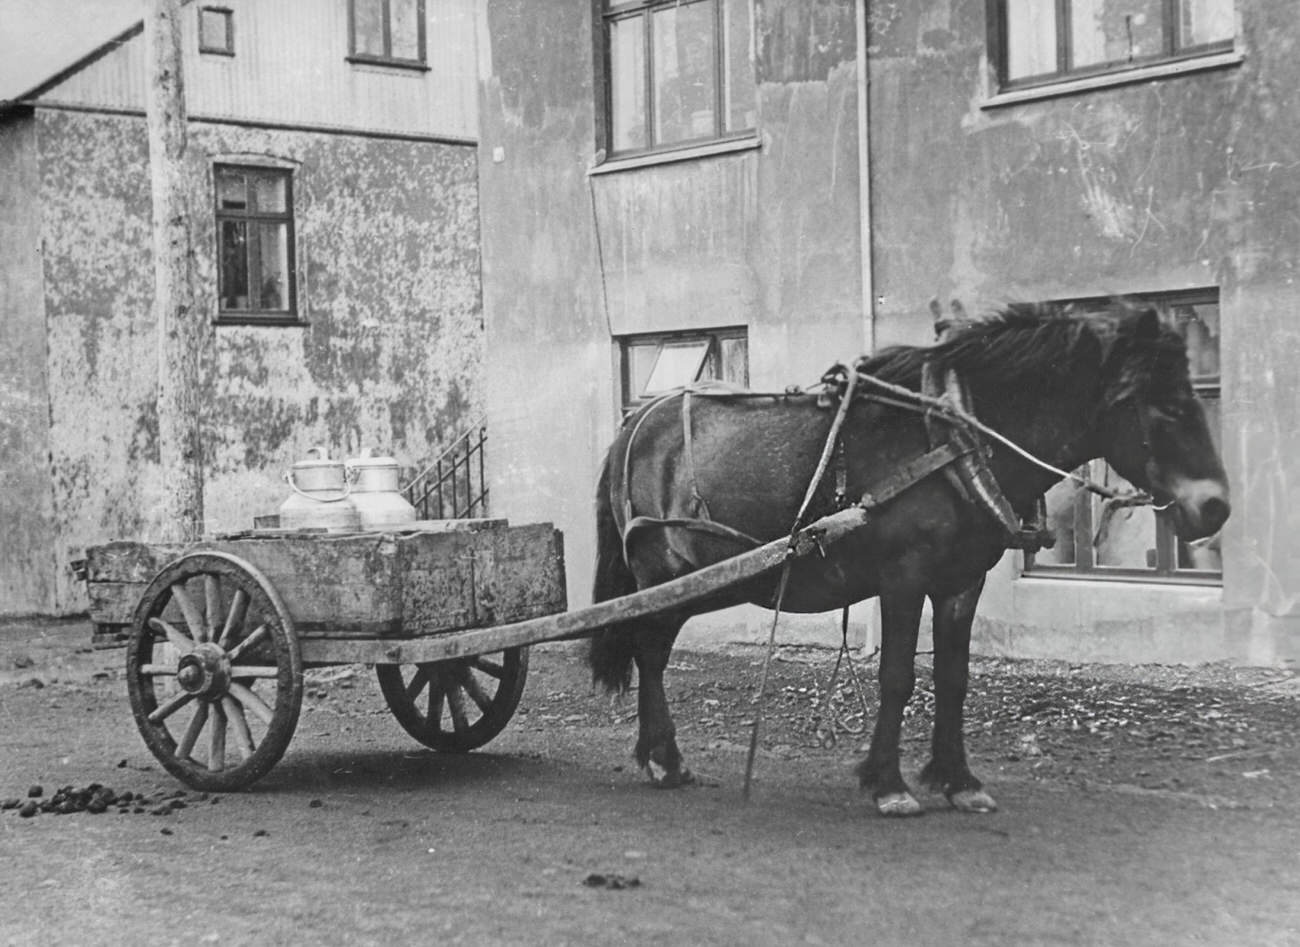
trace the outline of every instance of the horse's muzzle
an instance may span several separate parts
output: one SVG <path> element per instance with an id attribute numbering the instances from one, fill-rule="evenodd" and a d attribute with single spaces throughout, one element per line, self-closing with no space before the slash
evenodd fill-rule
<path id="1" fill-rule="evenodd" d="M 1214 479 L 1181 480 L 1173 487 L 1175 528 L 1180 538 L 1186 541 L 1193 541 L 1214 535 L 1221 529 L 1231 513 L 1227 484 Z"/>

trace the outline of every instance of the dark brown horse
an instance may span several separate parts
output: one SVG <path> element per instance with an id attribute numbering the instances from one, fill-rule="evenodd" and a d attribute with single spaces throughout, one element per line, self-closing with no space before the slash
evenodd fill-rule
<path id="1" fill-rule="evenodd" d="M 920 777 L 960 811 L 991 812 L 997 806 L 968 767 L 962 733 L 972 622 L 985 577 L 1010 543 L 1007 526 L 947 469 L 927 471 L 916 459 L 930 455 L 949 424 L 877 399 L 865 383 L 848 405 L 833 465 L 803 521 L 835 511 L 837 498 L 892 497 L 869 505 L 868 523 L 817 556 L 794 562 L 781 608 L 819 613 L 879 595 L 881 608 L 880 707 L 867 757 L 857 771 L 882 815 L 913 815 L 922 811 L 900 772 L 899 741 L 904 708 L 913 691 L 918 627 L 926 597 L 933 605 L 935 719 L 931 756 Z M 1170 504 L 1176 530 L 1186 541 L 1213 535 L 1229 516 L 1227 479 L 1189 381 L 1185 343 L 1154 314 L 1117 302 L 1106 312 L 1089 314 L 1016 305 L 986 319 L 963 324 L 934 347 L 895 347 L 858 363 L 861 372 L 918 391 L 925 372 L 955 370 L 968 392 L 968 409 L 984 423 L 1055 467 L 1070 470 L 1097 456 L 1160 504 Z M 594 591 L 597 602 L 653 586 L 790 532 L 824 448 L 835 412 L 814 394 L 701 393 L 672 395 L 647 404 L 624 423 L 605 460 L 597 500 L 598 556 Z M 613 690 L 630 686 L 633 662 L 639 671 L 637 759 L 657 785 L 676 786 L 689 781 L 665 695 L 663 677 L 675 637 L 690 616 L 744 602 L 773 607 L 779 579 L 766 575 L 680 612 L 651 616 L 597 632 L 588 656 L 595 679 Z M 981 465 L 1013 509 L 1025 514 L 1058 478 L 992 441 Z M 897 491 L 899 470 L 913 470 L 910 486 Z"/>

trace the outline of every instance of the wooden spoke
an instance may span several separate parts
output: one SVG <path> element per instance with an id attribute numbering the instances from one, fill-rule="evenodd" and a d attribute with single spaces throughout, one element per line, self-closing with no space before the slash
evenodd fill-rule
<path id="1" fill-rule="evenodd" d="M 429 700 L 425 716 L 425 723 L 431 727 L 440 727 L 444 702 L 446 694 L 445 684 L 440 675 L 430 674 L 429 679 Z"/>
<path id="2" fill-rule="evenodd" d="M 153 630 L 164 634 L 170 642 L 184 653 L 192 651 L 196 642 L 169 623 L 159 617 L 150 617 L 147 625 Z"/>
<path id="3" fill-rule="evenodd" d="M 225 759 L 227 722 L 222 703 L 212 703 L 211 708 L 212 725 L 210 731 L 210 745 L 208 765 L 208 769 L 215 772 L 225 769 Z"/>
<path id="4" fill-rule="evenodd" d="M 227 615 L 217 643 L 222 647 L 227 648 L 236 629 L 242 627 L 249 599 L 247 594 L 242 588 L 237 588 L 233 595 L 230 608 Z"/>
<path id="5" fill-rule="evenodd" d="M 219 580 L 217 576 L 209 574 L 204 576 L 204 588 L 205 610 L 202 641 L 215 641 L 217 634 L 217 624 L 221 611 L 221 590 Z"/>
<path id="6" fill-rule="evenodd" d="M 140 667 L 140 671 L 143 675 L 152 676 L 175 676 L 178 671 L 178 667 L 174 666 L 151 664 L 146 664 Z"/>
<path id="7" fill-rule="evenodd" d="M 263 624 L 258 626 L 249 636 L 229 651 L 228 658 L 233 664 L 245 651 L 259 643 L 271 633 L 267 625 Z"/>
<path id="8" fill-rule="evenodd" d="M 469 729 L 469 722 L 463 689 L 453 682 L 445 691 L 455 730 L 460 733 Z"/>
<path id="9" fill-rule="evenodd" d="M 203 641 L 205 622 L 196 605 L 182 584 L 178 583 L 172 587 L 172 597 L 179 607 L 183 615 L 190 632 L 190 636 L 196 641 Z"/>
<path id="10" fill-rule="evenodd" d="M 460 685 L 478 707 L 481 713 L 486 713 L 491 705 L 491 697 L 485 693 L 471 671 L 466 666 L 458 669 L 457 678 Z"/>
<path id="11" fill-rule="evenodd" d="M 195 713 L 189 724 L 181 741 L 177 746 L 175 754 L 176 758 L 182 760 L 188 760 L 207 719 L 208 715 L 208 704 L 200 701 L 195 710 Z"/>
<path id="12" fill-rule="evenodd" d="M 147 716 L 150 723 L 161 723 L 186 704 L 194 699 L 194 695 L 188 692 L 182 692 L 175 695 L 170 699 Z"/>
<path id="13" fill-rule="evenodd" d="M 222 700 L 222 704 L 232 729 L 236 745 L 245 760 L 253 755 L 255 748 L 253 738 L 246 718 L 241 707 L 234 699 L 227 695 Z"/>
<path id="14" fill-rule="evenodd" d="M 270 724 L 274 715 L 274 711 L 261 698 L 251 691 L 248 687 L 237 682 L 232 682 L 229 688 L 229 694 L 261 720 L 265 723 Z"/>
<path id="15" fill-rule="evenodd" d="M 470 666 L 486 674 L 499 680 L 504 676 L 504 667 L 501 663 L 492 661 L 482 656 L 478 656 L 471 658 L 468 662 Z"/>
<path id="16" fill-rule="evenodd" d="M 420 694 L 431 682 L 431 676 L 428 668 L 424 666 L 419 666 L 406 689 L 406 694 L 409 701 L 414 704 Z"/>
<path id="17" fill-rule="evenodd" d="M 235 665 L 231 670 L 233 677 L 239 679 L 275 679 L 279 673 L 279 668 L 272 666 Z"/>

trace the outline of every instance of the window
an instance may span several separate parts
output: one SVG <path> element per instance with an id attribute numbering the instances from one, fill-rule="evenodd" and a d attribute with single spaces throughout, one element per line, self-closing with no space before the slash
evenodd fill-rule
<path id="1" fill-rule="evenodd" d="M 1056 537 L 1056 546 L 1026 557 L 1026 571 L 1032 574 L 1167 581 L 1215 582 L 1221 577 L 1221 561 L 1217 538 L 1191 546 L 1178 540 L 1168 515 L 1145 507 L 1121 508 L 1104 517 L 1104 501 L 1068 480 L 1057 484 L 1046 495 L 1048 525 Z M 1206 412 L 1207 422 L 1217 447 L 1221 447 L 1219 360 L 1220 315 L 1216 290 L 1137 297 L 1155 306 L 1165 322 L 1175 328 L 1186 340 L 1194 389 Z M 1078 471 L 1100 483 L 1124 490 L 1132 487 L 1102 460 L 1095 460 Z"/>
<path id="2" fill-rule="evenodd" d="M 294 240 L 291 172 L 283 169 L 218 165 L 214 170 L 219 271 L 218 314 L 223 321 L 281 321 L 295 319 Z"/>
<path id="3" fill-rule="evenodd" d="M 756 122 L 755 78 L 750 58 L 750 0 L 634 0 L 630 3 L 606 0 L 604 17 L 606 150 L 610 155 L 675 148 L 682 145 L 739 136 L 754 129 Z"/>
<path id="4" fill-rule="evenodd" d="M 622 368 L 622 404 L 625 412 L 658 394 L 699 381 L 718 380 L 744 387 L 748 384 L 747 335 L 743 327 L 696 332 L 627 336 L 620 341 Z"/>
<path id="5" fill-rule="evenodd" d="M 424 68 L 426 58 L 425 0 L 349 0 L 350 48 L 349 58 L 353 61 L 407 67 Z"/>
<path id="6" fill-rule="evenodd" d="M 1070 78 L 1123 71 L 1162 62 L 1231 51 L 1236 30 L 1233 0 L 991 0 L 991 19 L 995 25 L 998 77 L 1002 89 L 1039 84 Z"/>
<path id="7" fill-rule="evenodd" d="M 199 11 L 199 49 L 201 53 L 234 56 L 233 22 L 233 12 L 227 7 L 203 6 Z"/>

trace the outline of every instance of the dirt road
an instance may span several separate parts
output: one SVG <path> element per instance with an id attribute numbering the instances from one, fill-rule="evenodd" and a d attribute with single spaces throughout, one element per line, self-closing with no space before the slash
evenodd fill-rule
<path id="1" fill-rule="evenodd" d="M 315 676 L 287 758 L 252 791 L 211 797 L 185 791 L 149 757 L 131 722 L 120 672 L 45 674 L 13 667 L 0 689 L 0 799 L 98 784 L 145 797 L 99 814 L 0 815 L 0 944 L 648 944 L 1279 945 L 1300 943 L 1300 716 L 1295 681 L 1284 674 L 1078 667 L 977 662 L 968 717 L 972 761 L 1003 808 L 991 816 L 959 816 L 928 795 L 926 817 L 898 822 L 881 819 L 857 792 L 850 770 L 862 738 L 846 733 L 828 749 L 813 732 L 834 655 L 787 651 L 774 666 L 752 800 L 742 801 L 741 786 L 760 653 L 677 652 L 669 681 L 684 750 L 701 783 L 680 792 L 651 790 L 630 763 L 634 705 L 593 694 L 572 650 L 554 645 L 536 652 L 522 709 L 504 734 L 478 754 L 441 757 L 410 742 L 388 712 L 368 669 Z M 928 702 L 922 692 L 907 725 L 907 772 L 924 763 Z M 852 694 L 835 693 L 841 719 L 854 726 Z"/>

